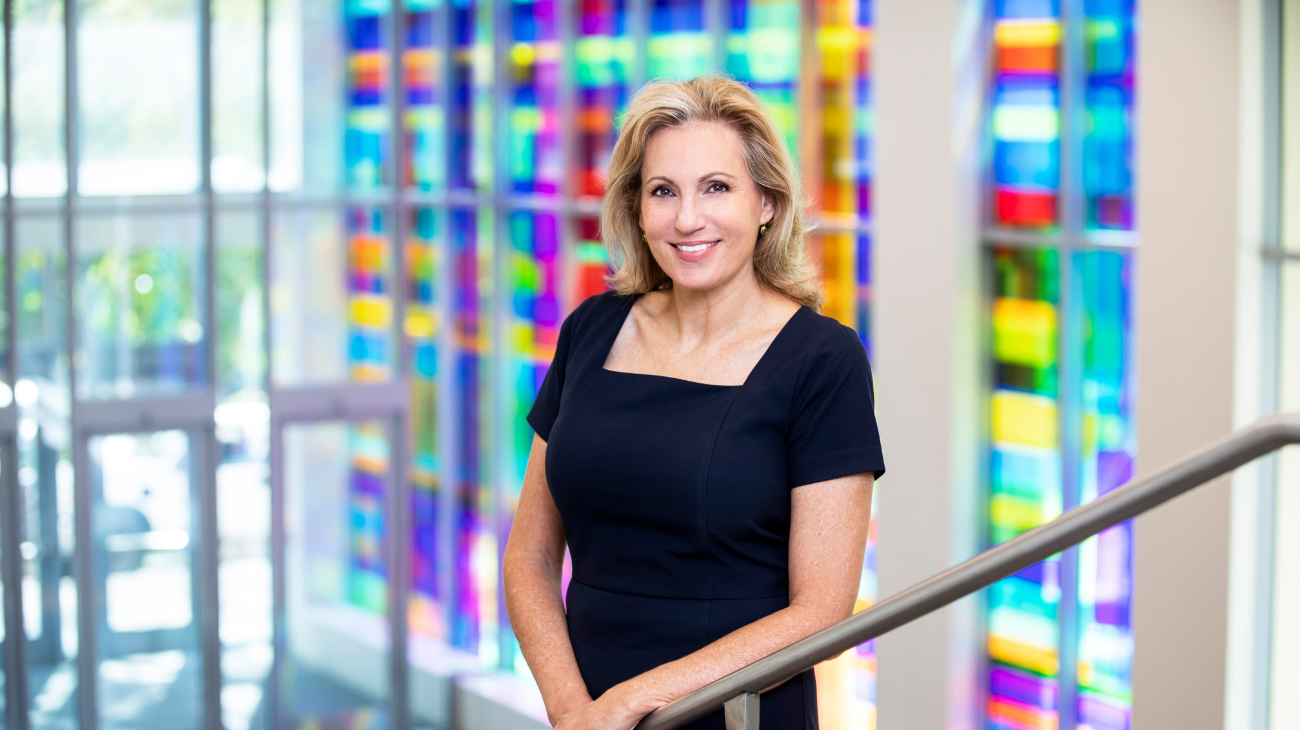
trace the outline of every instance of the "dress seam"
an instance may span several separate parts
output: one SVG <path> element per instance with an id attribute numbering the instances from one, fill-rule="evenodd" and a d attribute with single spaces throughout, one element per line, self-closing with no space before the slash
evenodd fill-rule
<path id="1" fill-rule="evenodd" d="M 734 405 L 737 397 L 743 390 L 743 385 L 740 389 L 733 391 L 720 420 L 711 445 L 707 468 L 705 473 L 704 490 L 704 497 L 702 501 L 702 516 L 705 547 L 708 558 L 708 582 L 706 594 L 708 600 L 712 600 L 714 593 L 714 570 L 716 561 L 712 545 L 711 531 L 709 531 L 708 516 L 710 501 L 710 488 L 713 464 L 717 445 L 731 409 Z"/>

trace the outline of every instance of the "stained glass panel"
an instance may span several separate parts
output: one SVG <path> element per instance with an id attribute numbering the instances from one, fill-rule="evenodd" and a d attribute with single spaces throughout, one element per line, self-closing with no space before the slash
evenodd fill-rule
<path id="1" fill-rule="evenodd" d="M 993 387 L 990 406 L 992 444 L 991 461 L 990 537 L 993 543 L 1001 543 L 1058 516 L 1062 510 L 1061 442 L 1058 434 L 1057 343 L 1059 293 L 1058 256 L 1054 250 L 998 250 L 994 256 L 995 297 L 992 308 Z M 1053 557 L 994 585 L 988 592 L 989 718 L 991 728 L 1056 727 L 1060 637 L 1059 615 L 1061 592 L 1060 557 Z"/>
<path id="2" fill-rule="evenodd" d="M 1060 60 L 1061 25 L 1057 0 L 998 0 L 994 25 L 995 71 L 992 114 L 994 201 L 993 220 L 1002 225 L 1032 228 L 1046 228 L 1059 224 L 1057 193 L 1060 181 Z"/>

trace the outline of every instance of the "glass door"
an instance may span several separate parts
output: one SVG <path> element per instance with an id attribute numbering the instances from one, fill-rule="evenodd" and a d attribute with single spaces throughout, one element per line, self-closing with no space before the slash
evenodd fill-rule
<path id="1" fill-rule="evenodd" d="M 104 730 L 186 730 L 202 726 L 203 719 L 203 665 L 199 623 L 201 607 L 198 512 L 202 433 L 182 430 L 94 435 L 84 441 L 89 468 L 91 540 L 87 589 L 93 593 L 96 646 L 97 725 Z"/>
<path id="2" fill-rule="evenodd" d="M 393 420 L 289 422 L 276 429 L 280 466 L 274 512 L 277 552 L 276 591 L 281 598 L 277 612 L 276 727 L 394 727 L 391 591 L 389 578 L 394 568 L 394 527 Z"/>
<path id="3" fill-rule="evenodd" d="M 72 730 L 77 727 L 78 679 L 76 664 L 79 646 L 77 597 L 73 557 L 75 549 L 74 512 L 67 423 L 66 400 L 58 398 L 59 390 L 48 383 L 20 379 L 15 389 L 23 410 L 18 429 L 17 474 L 21 495 L 19 542 L 22 560 L 23 614 L 29 722 L 33 730 Z"/>
<path id="4" fill-rule="evenodd" d="M 0 519 L 0 566 L 4 566 L 0 573 L 0 610 L 4 611 L 0 619 L 0 730 L 7 730 L 8 724 L 7 719 L 10 707 L 8 695 L 11 690 L 7 681 L 8 668 L 14 662 L 11 658 L 12 648 L 7 640 L 8 636 L 6 625 L 10 619 L 10 610 L 9 603 L 13 597 L 6 594 L 6 579 L 12 570 L 6 561 L 12 558 L 12 550 L 7 548 L 6 540 L 10 532 L 5 523 L 8 519 Z M 12 510 L 10 493 L 11 489 L 9 472 L 14 468 L 9 443 L 12 439 L 12 435 L 0 433 L 0 501 L 3 505 L 2 509 L 6 515 Z M 5 385 L 0 387 L 9 388 Z"/>

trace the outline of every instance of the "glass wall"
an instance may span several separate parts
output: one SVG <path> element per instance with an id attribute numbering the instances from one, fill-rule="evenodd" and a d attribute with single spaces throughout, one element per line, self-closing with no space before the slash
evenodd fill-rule
<path id="1" fill-rule="evenodd" d="M 827 294 L 827 313 L 854 328 L 869 347 L 871 175 L 871 0 L 559 0 L 373 1 L 219 0 L 160 3 L 33 0 L 13 7 L 11 187 L 16 307 L 0 324 L 14 327 L 22 526 L 23 592 L 30 695 L 24 706 L 33 727 L 198 725 L 217 715 L 230 730 L 318 722 L 443 723 L 429 678 L 467 669 L 527 675 L 503 609 L 499 568 L 533 435 L 524 418 L 551 362 L 562 319 L 586 297 L 604 290 L 608 263 L 597 220 L 619 118 L 641 83 L 722 70 L 752 86 L 770 107 L 803 171 L 816 229 L 809 244 Z M 874 652 L 870 643 L 819 669 L 825 727 L 874 727 Z M 873 525 L 858 609 L 876 599 Z"/>
<path id="2" fill-rule="evenodd" d="M 1276 338 L 1265 350 L 1266 356 L 1276 357 L 1276 382 L 1265 385 L 1275 387 L 1275 407 L 1280 412 L 1300 413 L 1300 145 L 1293 143 L 1300 138 L 1300 94 L 1294 81 L 1300 73 L 1300 2 L 1285 0 L 1274 9 L 1281 17 L 1278 99 L 1279 121 L 1278 220 L 1270 222 L 1278 234 L 1264 253 L 1263 265 L 1267 289 L 1274 293 L 1263 321 L 1275 323 L 1276 328 L 1264 335 Z M 1267 727 L 1278 730 L 1300 724 L 1300 701 L 1293 688 L 1300 685 L 1300 623 L 1290 618 L 1300 613 L 1300 448 L 1290 447 L 1282 451 L 1276 461 L 1273 578 L 1271 669 Z"/>
<path id="3" fill-rule="evenodd" d="M 1085 3 L 1050 0 L 1006 0 L 995 3 L 992 88 L 989 124 L 992 146 L 986 234 L 991 308 L 989 543 L 1001 543 L 1120 486 L 1131 477 L 1134 454 L 1131 307 L 1136 238 L 1133 228 L 1134 3 L 1130 0 Z M 988 724 L 995 728 L 1049 727 L 1125 729 L 1130 728 L 1132 635 L 1132 526 L 1125 523 L 993 586 L 988 593 Z"/>

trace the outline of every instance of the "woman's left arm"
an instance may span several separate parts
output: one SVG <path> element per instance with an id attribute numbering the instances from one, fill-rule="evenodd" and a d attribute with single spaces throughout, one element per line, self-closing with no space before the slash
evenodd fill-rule
<path id="1" fill-rule="evenodd" d="M 562 730 L 629 730 L 647 713 L 850 616 L 855 604 L 866 543 L 874 478 L 869 472 L 795 488 L 792 493 L 792 511 L 789 553 L 790 606 L 741 628 L 698 651 L 617 685 L 558 727 Z"/>

